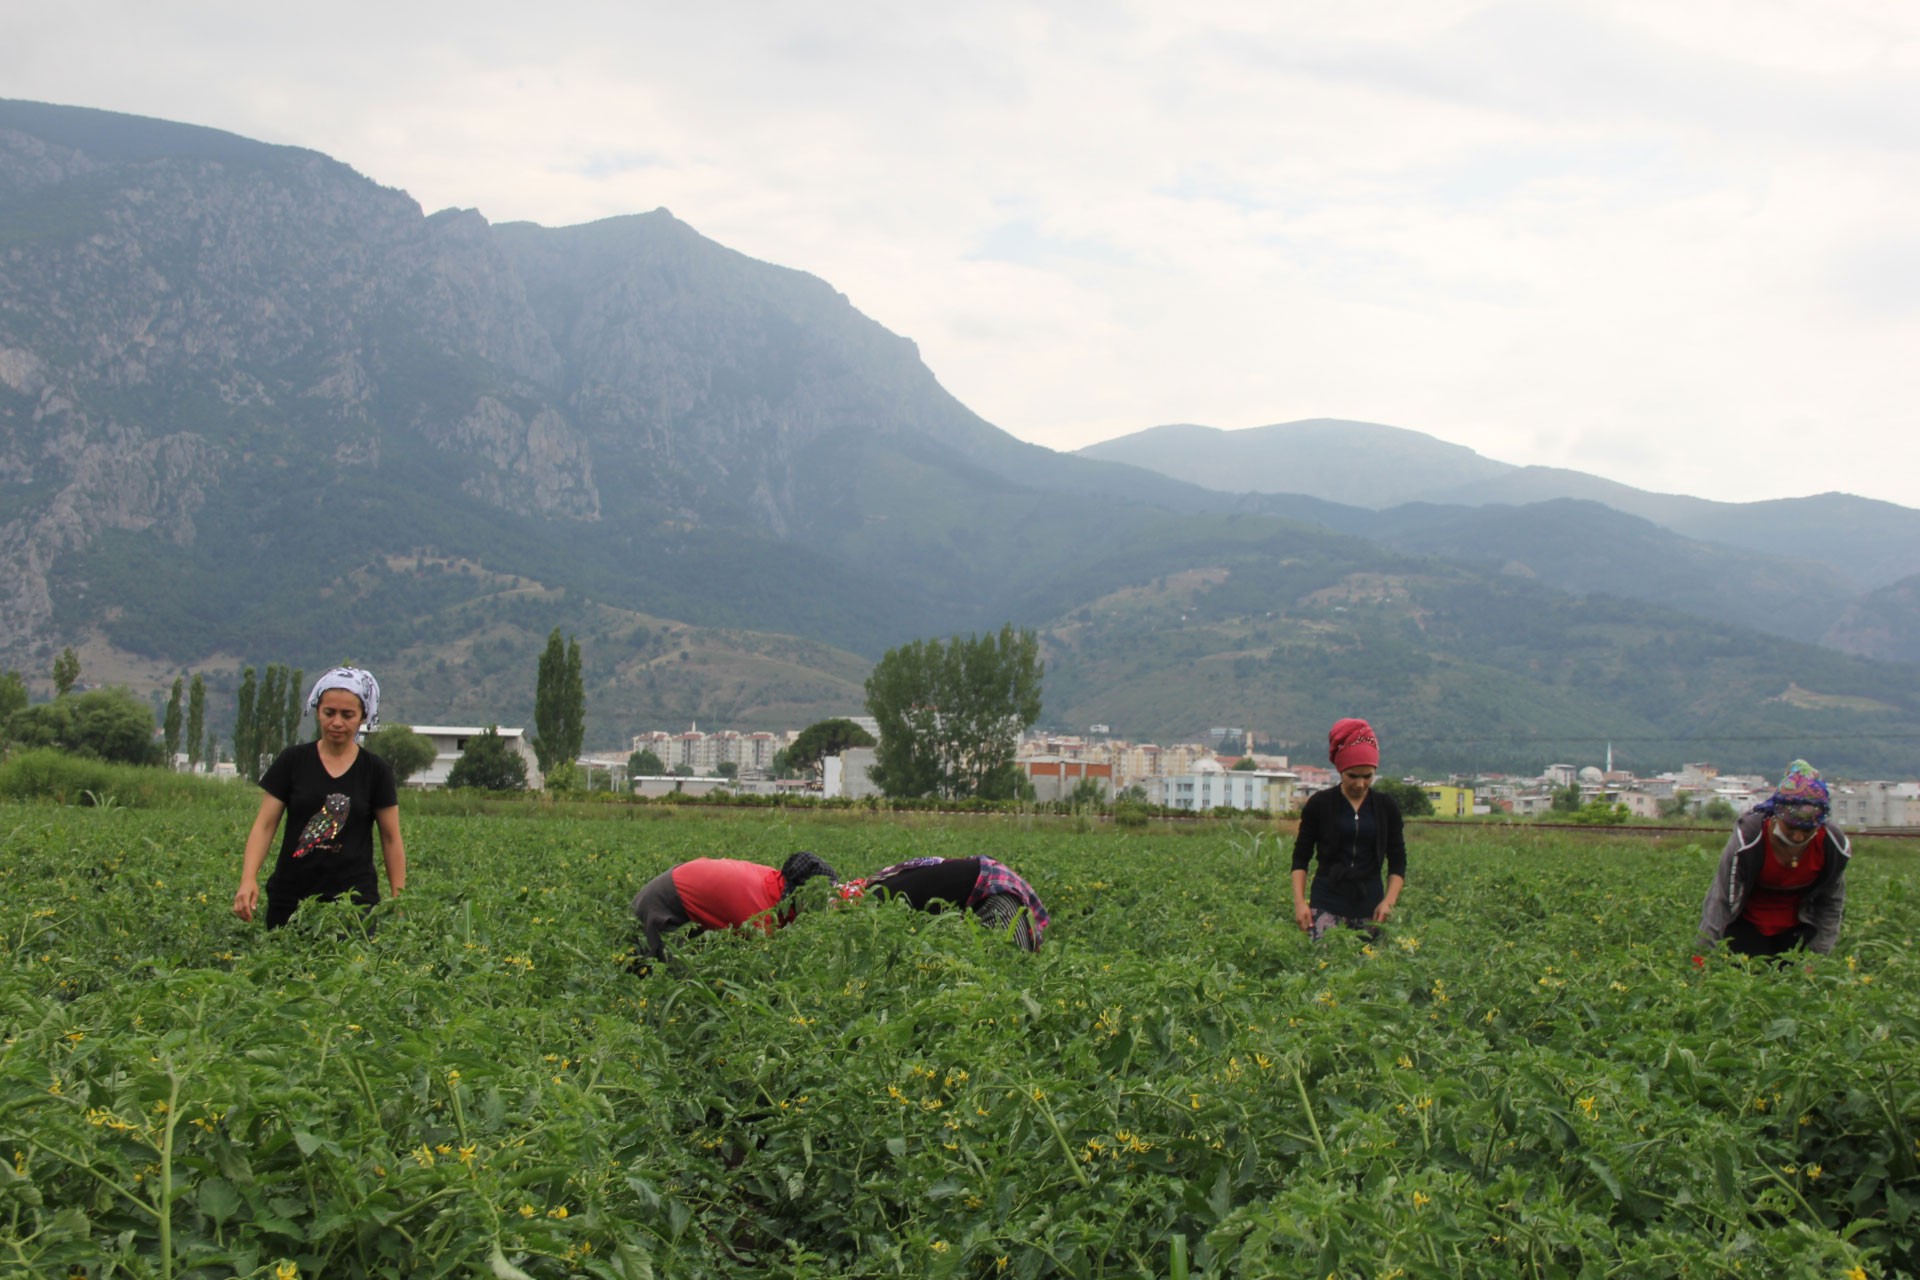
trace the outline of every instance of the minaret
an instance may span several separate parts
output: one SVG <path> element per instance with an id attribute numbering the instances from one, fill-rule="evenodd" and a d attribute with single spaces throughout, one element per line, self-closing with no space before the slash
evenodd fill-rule
<path id="1" fill-rule="evenodd" d="M 1606 767 L 1605 772 L 1610 776 L 1614 770 L 1612 748 L 1609 740 L 1607 745 L 1606 758 Z"/>

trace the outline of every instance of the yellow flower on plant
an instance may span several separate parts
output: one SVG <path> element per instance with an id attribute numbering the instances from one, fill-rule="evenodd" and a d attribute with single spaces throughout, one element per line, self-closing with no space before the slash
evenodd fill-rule
<path id="1" fill-rule="evenodd" d="M 934 1240 L 930 1246 L 934 1252 L 945 1254 L 950 1248 L 947 1242 L 940 1240 Z"/>
<path id="2" fill-rule="evenodd" d="M 1868 1280 L 1867 1274 L 1862 1267 L 1856 1265 L 1849 1270 L 1846 1274 L 1848 1280 Z"/>
<path id="3" fill-rule="evenodd" d="M 1596 1096 L 1590 1095 L 1577 1100 L 1577 1104 L 1583 1113 L 1590 1118 L 1596 1113 L 1597 1101 Z"/>
<path id="4" fill-rule="evenodd" d="M 470 1164 L 477 1155 L 477 1144 L 466 1144 L 459 1148 L 458 1157 L 461 1164 Z"/>
<path id="5" fill-rule="evenodd" d="M 524 1218 L 530 1218 L 534 1216 L 537 1211 L 533 1205 L 529 1204 L 522 1204 L 518 1211 L 520 1216 Z"/>
<path id="6" fill-rule="evenodd" d="M 294 1262 L 289 1260 L 280 1262 L 275 1269 L 276 1280 L 297 1280 L 299 1273 L 298 1265 Z"/>
<path id="7" fill-rule="evenodd" d="M 1420 1191 L 1415 1191 L 1412 1196 L 1413 1204 L 1416 1209 L 1422 1208 L 1431 1203 L 1431 1197 Z"/>
<path id="8" fill-rule="evenodd" d="M 558 1205 L 548 1210 L 547 1216 L 550 1218 L 564 1220 L 569 1216 L 569 1211 L 565 1205 Z"/>

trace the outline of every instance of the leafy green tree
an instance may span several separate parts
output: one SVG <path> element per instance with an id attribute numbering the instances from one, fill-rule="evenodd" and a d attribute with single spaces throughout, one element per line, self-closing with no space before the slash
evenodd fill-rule
<path id="1" fill-rule="evenodd" d="M 1551 811 L 1560 814 L 1571 814 L 1578 813 L 1582 807 L 1581 793 L 1578 785 L 1570 785 L 1564 788 L 1555 789 L 1552 793 Z"/>
<path id="2" fill-rule="evenodd" d="M 993 635 L 913 642 L 885 653 L 869 675 L 865 685 L 867 709 L 881 727 L 872 777 L 888 796 L 1012 798 L 1020 794 L 1022 776 L 1013 761 L 1019 735 L 1039 717 L 1042 670 L 1035 633 L 1008 625 Z"/>
<path id="3" fill-rule="evenodd" d="M 217 765 L 220 758 L 218 746 L 218 738 L 210 724 L 206 732 L 206 737 L 200 758 L 210 773 Z"/>
<path id="4" fill-rule="evenodd" d="M 203 737 L 207 736 L 205 687 L 203 677 L 196 672 L 189 687 L 185 738 L 190 770 L 196 769 L 203 760 L 209 759 L 209 755 L 203 749 Z"/>
<path id="5" fill-rule="evenodd" d="M 80 661 L 74 649 L 70 646 L 63 649 L 55 660 L 52 670 L 52 677 L 55 689 L 56 698 L 66 696 L 77 682 L 81 671 Z"/>
<path id="6" fill-rule="evenodd" d="M 649 776 L 662 776 L 667 772 L 664 763 L 657 754 L 650 749 L 642 749 L 630 755 L 627 764 L 628 777 Z"/>
<path id="7" fill-rule="evenodd" d="M 30 700 L 25 681 L 18 670 L 9 670 L 0 675 L 0 741 L 6 740 L 8 733 L 7 726 L 12 716 L 28 706 Z"/>
<path id="8" fill-rule="evenodd" d="M 1737 816 L 1732 804 L 1723 797 L 1716 797 L 1701 808 L 1701 816 L 1708 821 L 1716 823 L 1731 823 Z"/>
<path id="9" fill-rule="evenodd" d="M 1092 777 L 1082 777 L 1064 798 L 1064 802 L 1069 809 L 1074 811 L 1093 810 L 1104 810 L 1107 804 L 1106 789 L 1099 779 Z"/>
<path id="10" fill-rule="evenodd" d="M 735 761 L 720 761 L 716 766 L 715 771 L 717 775 L 731 780 L 737 778 L 739 773 L 739 766 Z"/>
<path id="11" fill-rule="evenodd" d="M 397 784 L 403 785 L 413 776 L 432 765 L 437 758 L 437 749 L 431 740 L 402 724 L 385 725 L 368 734 L 364 741 L 366 748 L 387 762 L 393 770 Z"/>
<path id="12" fill-rule="evenodd" d="M 843 718 L 830 718 L 808 726 L 779 755 L 777 766 L 797 772 L 817 771 L 825 758 L 837 755 L 848 749 L 875 746 L 875 741 L 871 734 L 853 721 Z"/>
<path id="13" fill-rule="evenodd" d="M 1434 809 L 1430 798 L 1420 786 L 1399 779 L 1376 776 L 1373 788 L 1394 800 L 1404 817 L 1424 817 L 1433 815 Z"/>
<path id="14" fill-rule="evenodd" d="M 584 690 L 578 641 L 564 642 L 559 628 L 553 629 L 537 666 L 533 747 L 542 773 L 547 775 L 551 788 L 558 764 L 577 759 L 584 739 Z"/>
<path id="15" fill-rule="evenodd" d="M 182 728 L 184 679 L 176 676 L 163 717 L 164 758 L 170 766 L 179 752 Z"/>
<path id="16" fill-rule="evenodd" d="M 466 748 L 451 770 L 447 782 L 447 787 L 500 791 L 523 790 L 527 787 L 526 762 L 498 732 L 497 726 L 491 726 L 483 734 L 468 738 Z"/>
<path id="17" fill-rule="evenodd" d="M 245 667 L 238 690 L 235 724 L 232 734 L 235 768 L 240 777 L 250 781 L 258 780 L 260 754 L 255 713 L 258 691 L 255 670 L 251 667 Z"/>
<path id="18" fill-rule="evenodd" d="M 15 742 L 24 747 L 45 747 L 119 763 L 157 766 L 160 762 L 160 745 L 154 741 L 154 717 L 150 706 L 123 688 L 99 688 L 24 709 L 11 719 Z"/>
<path id="19" fill-rule="evenodd" d="M 1240 757 L 1232 767 L 1232 771 L 1256 771 L 1258 766 L 1252 757 Z"/>

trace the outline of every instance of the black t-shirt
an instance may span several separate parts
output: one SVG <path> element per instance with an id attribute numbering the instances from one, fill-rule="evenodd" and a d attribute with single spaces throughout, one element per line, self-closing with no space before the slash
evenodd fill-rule
<path id="1" fill-rule="evenodd" d="M 951 859 L 935 864 L 904 868 L 881 879 L 868 881 L 867 894 L 883 897 L 898 895 L 904 897 L 915 909 L 928 910 L 940 904 L 964 908 L 980 875 L 980 860 L 976 857 Z"/>
<path id="2" fill-rule="evenodd" d="M 276 866 L 265 887 L 270 898 L 285 895 L 293 899 L 332 898 L 351 893 L 356 901 L 372 904 L 380 900 L 373 854 L 374 813 L 397 805 L 397 786 L 390 764 L 362 747 L 352 765 L 336 779 L 322 765 L 317 742 L 306 742 L 281 751 L 260 780 L 262 789 L 286 805 L 285 832 Z"/>

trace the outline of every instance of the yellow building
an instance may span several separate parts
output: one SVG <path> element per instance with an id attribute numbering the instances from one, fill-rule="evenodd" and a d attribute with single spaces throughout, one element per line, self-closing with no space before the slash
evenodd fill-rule
<path id="1" fill-rule="evenodd" d="M 1474 813 L 1475 795 L 1473 788 L 1447 785 L 1434 785 L 1422 788 L 1433 805 L 1435 815 L 1442 817 L 1450 816 L 1461 817 L 1470 816 Z"/>

